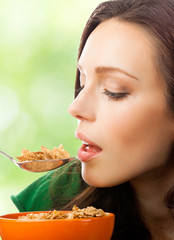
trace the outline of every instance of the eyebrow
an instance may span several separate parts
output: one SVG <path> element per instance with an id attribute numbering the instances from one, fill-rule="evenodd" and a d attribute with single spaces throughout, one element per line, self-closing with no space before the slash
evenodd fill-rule
<path id="1" fill-rule="evenodd" d="M 127 76 L 132 78 L 136 80 L 140 80 L 139 79 L 126 71 L 122 69 L 115 67 L 100 66 L 99 66 L 95 68 L 95 72 L 98 74 L 106 73 L 119 72 L 125 75 L 127 75 Z"/>
<path id="2" fill-rule="evenodd" d="M 123 75 L 127 75 L 127 76 L 132 78 L 136 80 L 140 80 L 139 79 L 126 71 L 122 69 L 115 67 L 101 66 L 99 66 L 95 68 L 95 72 L 98 74 L 110 73 L 115 72 L 119 72 L 125 74 Z M 80 71 L 82 68 L 78 62 L 77 67 Z"/>

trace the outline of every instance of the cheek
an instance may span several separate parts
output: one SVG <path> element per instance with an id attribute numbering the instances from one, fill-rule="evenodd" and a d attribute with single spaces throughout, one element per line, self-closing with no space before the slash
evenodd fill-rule
<path id="1" fill-rule="evenodd" d="M 127 106 L 120 108 L 113 108 L 107 113 L 105 118 L 103 118 L 103 126 L 105 126 L 104 130 L 105 140 L 105 145 L 113 151 L 113 149 L 119 149 L 125 152 L 126 151 L 131 153 L 139 151 L 145 152 L 150 151 L 156 151 L 156 147 L 158 150 L 160 145 L 163 146 L 163 139 L 169 139 L 170 133 L 168 126 L 169 126 L 169 121 L 166 116 L 166 112 L 165 108 L 157 107 L 154 103 L 154 105 L 150 102 L 142 105 L 140 101 L 139 103 Z"/>

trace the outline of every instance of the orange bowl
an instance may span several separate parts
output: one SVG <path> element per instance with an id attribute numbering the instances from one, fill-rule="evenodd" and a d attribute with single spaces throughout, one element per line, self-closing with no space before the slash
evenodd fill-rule
<path id="1" fill-rule="evenodd" d="M 111 213 L 107 213 L 107 215 L 102 217 L 89 218 L 75 219 L 65 219 L 43 220 L 21 220 L 17 217 L 31 213 L 29 212 L 24 212 L 22 213 L 16 213 L 0 216 L 0 234 L 3 240 L 110 240 L 113 232 L 115 216 Z M 41 213 L 39 212 L 33 212 L 32 213 Z M 71 212 L 69 211 L 63 211 L 66 212 Z"/>

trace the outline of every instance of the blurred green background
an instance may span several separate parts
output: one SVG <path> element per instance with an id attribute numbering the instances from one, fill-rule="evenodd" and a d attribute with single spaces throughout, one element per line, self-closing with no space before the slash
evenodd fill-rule
<path id="1" fill-rule="evenodd" d="M 75 156 L 80 143 L 75 139 L 74 134 L 76 126 L 76 120 L 71 117 L 67 111 L 67 107 L 73 99 L 77 55 L 80 38 L 85 24 L 89 16 L 94 9 L 101 1 L 95 0 L 66 0 L 62 1 L 54 0 L 1 0 L 0 3 L 0 150 L 7 152 L 11 156 L 19 156 L 23 147 L 33 151 L 39 150 L 42 145 L 52 149 L 62 143 L 65 149 Z M 12 203 L 9 195 L 16 194 L 37 178 L 43 174 L 33 173 L 24 171 L 14 165 L 5 157 L 0 154 L 0 215 L 12 212 L 17 212 L 16 208 Z"/>

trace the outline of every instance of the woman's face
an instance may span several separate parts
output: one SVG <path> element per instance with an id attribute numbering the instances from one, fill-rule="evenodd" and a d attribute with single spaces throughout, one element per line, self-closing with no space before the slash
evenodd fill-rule
<path id="1" fill-rule="evenodd" d="M 80 83 L 82 88 L 80 92 L 69 108 L 69 113 L 78 119 L 78 124 L 76 135 L 82 142 L 82 146 L 78 153 L 78 157 L 82 163 L 82 176 L 88 184 L 98 187 L 105 187 L 112 186 L 141 177 L 154 172 L 162 166 L 167 164 L 173 140 L 173 125 L 164 95 L 165 87 L 155 68 L 154 59 L 154 52 L 151 40 L 143 29 L 133 24 L 120 22 L 115 19 L 110 19 L 100 24 L 90 35 L 86 43 L 78 63 L 78 67 L 80 72 Z"/>

